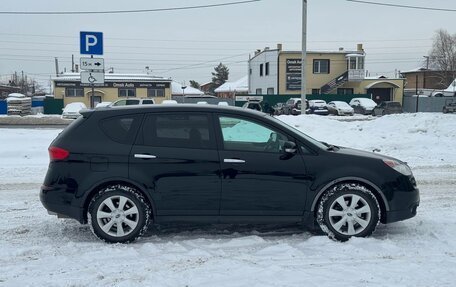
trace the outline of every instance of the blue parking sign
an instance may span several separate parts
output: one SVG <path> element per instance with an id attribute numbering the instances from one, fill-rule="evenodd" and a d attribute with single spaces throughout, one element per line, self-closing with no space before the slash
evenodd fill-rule
<path id="1" fill-rule="evenodd" d="M 103 55 L 103 33 L 101 32 L 87 32 L 81 31 L 80 34 L 80 54 L 101 55 Z"/>

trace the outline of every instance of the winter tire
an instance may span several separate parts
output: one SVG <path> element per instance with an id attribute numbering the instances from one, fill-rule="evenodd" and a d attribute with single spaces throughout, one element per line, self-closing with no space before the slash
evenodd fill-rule
<path id="1" fill-rule="evenodd" d="M 110 243 L 126 243 L 134 241 L 145 233 L 150 222 L 151 218 L 151 209 L 144 196 L 135 189 L 127 186 L 119 185 L 113 185 L 100 190 L 93 198 L 90 203 L 88 209 L 88 218 L 93 233 L 99 238 Z"/>
<path id="2" fill-rule="evenodd" d="M 351 236 L 360 237 L 366 237 L 371 235 L 374 231 L 379 222 L 380 216 L 380 208 L 377 200 L 371 191 L 362 185 L 343 183 L 335 186 L 325 193 L 319 203 L 317 214 L 317 222 L 321 228 L 330 238 L 341 241 L 347 241 Z"/>

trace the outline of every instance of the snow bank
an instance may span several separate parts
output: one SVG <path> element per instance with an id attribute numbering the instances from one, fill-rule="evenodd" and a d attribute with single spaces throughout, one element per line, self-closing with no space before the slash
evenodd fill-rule
<path id="1" fill-rule="evenodd" d="M 311 136 L 316 139 L 336 145 L 350 147 L 370 151 L 374 151 L 400 159 L 409 163 L 412 167 L 419 166 L 450 164 L 456 164 L 456 154 L 454 150 L 456 142 L 456 115 L 446 115 L 434 113 L 418 113 L 416 114 L 405 114 L 389 115 L 377 118 L 367 118 L 363 121 L 340 121 L 332 117 L 325 117 L 313 115 L 287 116 L 278 116 L 279 119 Z"/>

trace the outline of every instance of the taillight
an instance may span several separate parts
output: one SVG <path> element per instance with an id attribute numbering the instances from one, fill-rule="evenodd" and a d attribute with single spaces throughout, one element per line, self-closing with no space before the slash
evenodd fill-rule
<path id="1" fill-rule="evenodd" d="M 66 159 L 69 155 L 70 154 L 69 151 L 65 150 L 65 149 L 53 146 L 52 146 L 48 148 L 50 159 L 52 161 L 62 160 Z"/>

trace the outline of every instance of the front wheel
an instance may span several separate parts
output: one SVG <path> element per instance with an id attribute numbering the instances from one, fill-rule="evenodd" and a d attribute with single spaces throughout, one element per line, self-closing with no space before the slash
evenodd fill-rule
<path id="1" fill-rule="evenodd" d="M 92 231 L 98 238 L 110 243 L 126 243 L 134 241 L 145 233 L 150 222 L 151 214 L 151 210 L 149 205 L 143 195 L 135 189 L 128 186 L 118 185 L 113 185 L 100 190 L 93 198 L 90 203 L 88 209 L 88 216 Z"/>
<path id="2" fill-rule="evenodd" d="M 362 185 L 357 184 L 343 183 L 335 186 L 325 193 L 320 201 L 317 213 L 317 221 L 320 227 L 330 238 L 341 241 L 347 241 L 351 236 L 360 237 L 366 237 L 371 235 L 374 231 L 379 222 L 380 216 L 380 209 L 377 200 L 371 191 Z"/>

